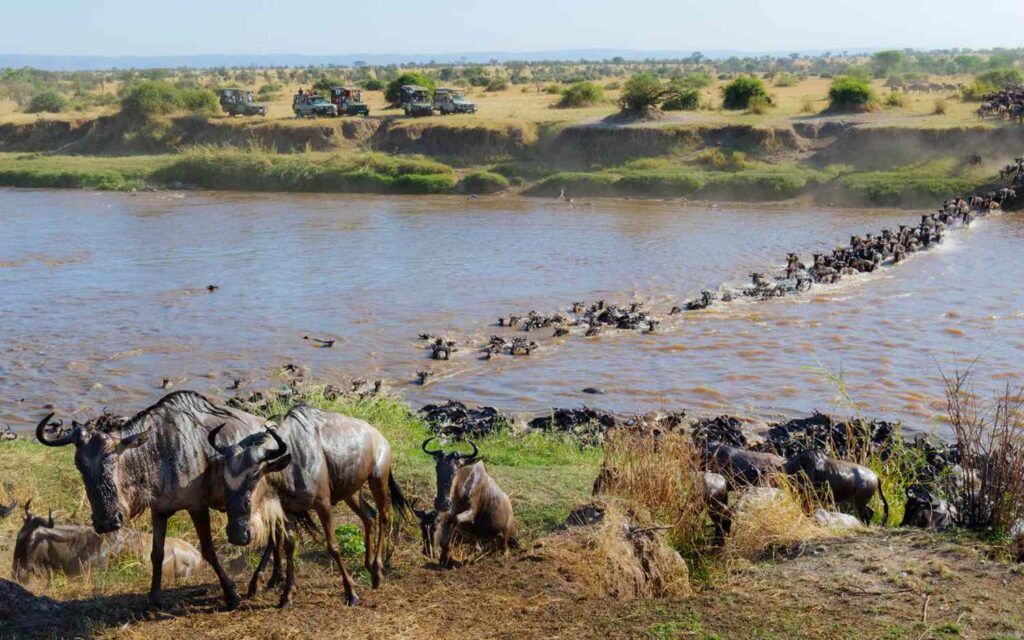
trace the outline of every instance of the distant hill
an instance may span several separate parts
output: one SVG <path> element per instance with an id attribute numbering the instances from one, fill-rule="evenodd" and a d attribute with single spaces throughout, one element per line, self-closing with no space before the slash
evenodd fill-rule
<path id="1" fill-rule="evenodd" d="M 398 65 L 406 63 L 486 63 L 493 60 L 501 62 L 554 60 L 571 61 L 579 60 L 598 61 L 619 57 L 630 60 L 687 58 L 695 52 L 686 50 L 662 50 L 648 51 L 617 49 L 580 49 L 525 52 L 480 52 L 429 54 L 345 54 L 332 55 L 278 54 L 220 54 L 153 56 L 116 56 L 0 54 L 0 68 L 14 68 L 29 67 L 48 70 L 88 70 L 174 68 L 184 67 L 197 68 L 255 66 L 259 67 L 276 66 L 300 67 L 333 65 L 351 66 L 358 62 L 374 65 Z M 791 51 L 764 52 L 723 50 L 701 52 L 706 58 L 721 59 L 730 57 L 775 56 L 787 56 Z M 826 50 L 797 51 L 804 55 L 819 55 Z M 850 49 L 850 53 L 869 52 L 874 49 Z"/>

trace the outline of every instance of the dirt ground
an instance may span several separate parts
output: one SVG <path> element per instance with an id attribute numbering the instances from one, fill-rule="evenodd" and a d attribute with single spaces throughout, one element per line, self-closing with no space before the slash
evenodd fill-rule
<path id="1" fill-rule="evenodd" d="M 167 591 L 162 613 L 149 612 L 144 594 L 107 595 L 67 601 L 63 629 L 44 619 L 19 630 L 31 638 L 91 632 L 94 637 L 141 638 L 431 638 L 705 638 L 876 638 L 889 640 L 963 637 L 994 640 L 1024 637 L 1024 568 L 989 559 L 990 549 L 983 544 L 924 533 L 884 531 L 811 543 L 788 556 L 732 568 L 707 580 L 707 585 L 684 597 L 635 599 L 585 596 L 575 583 L 575 571 L 545 553 L 544 543 L 507 558 L 489 556 L 456 569 L 440 571 L 416 555 L 412 545 L 404 546 L 383 588 L 374 592 L 360 579 L 360 606 L 344 608 L 338 579 L 328 573 L 323 557 L 306 557 L 299 573 L 301 581 L 291 609 L 277 610 L 277 592 L 265 592 L 233 612 L 222 611 L 219 588 L 213 583 Z M 0 635 L 10 638 L 15 631 L 0 622 Z"/>

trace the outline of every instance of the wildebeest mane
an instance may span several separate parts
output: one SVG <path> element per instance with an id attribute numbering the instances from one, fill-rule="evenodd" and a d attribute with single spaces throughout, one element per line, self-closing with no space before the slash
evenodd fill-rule
<path id="1" fill-rule="evenodd" d="M 234 417 L 230 412 L 213 404 L 205 396 L 193 391 L 183 390 L 170 393 L 162 398 L 154 404 L 144 409 L 128 420 L 116 425 L 117 431 L 123 435 L 130 435 L 149 429 L 149 418 L 168 418 L 172 416 L 181 416 L 188 420 L 195 426 L 202 426 L 202 415 L 211 415 L 221 417 L 228 420 Z M 175 420 L 167 420 L 176 424 L 180 424 Z M 113 420 L 110 425 L 115 425 Z"/>

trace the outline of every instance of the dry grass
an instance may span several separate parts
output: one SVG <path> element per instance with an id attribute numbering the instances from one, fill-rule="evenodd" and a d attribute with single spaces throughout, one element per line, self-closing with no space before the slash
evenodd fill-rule
<path id="1" fill-rule="evenodd" d="M 962 525 L 980 531 L 990 531 L 998 535 L 1006 535 L 1014 523 L 1024 515 L 1024 389 L 1007 387 L 1003 393 L 987 402 L 978 397 L 971 384 L 972 373 L 968 371 L 944 376 L 949 423 L 956 440 L 963 478 L 952 482 L 952 496 Z"/>
<path id="2" fill-rule="evenodd" d="M 784 555 L 810 541 L 833 536 L 831 532 L 819 526 L 808 513 L 821 497 L 815 498 L 811 492 L 785 476 L 776 476 L 772 482 L 772 488 L 756 488 L 739 498 L 732 515 L 732 528 L 723 548 L 723 556 L 730 561 L 740 560 L 753 561 L 778 553 Z"/>

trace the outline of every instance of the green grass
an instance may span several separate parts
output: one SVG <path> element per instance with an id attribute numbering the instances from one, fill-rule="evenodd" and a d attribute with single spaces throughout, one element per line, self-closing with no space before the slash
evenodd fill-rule
<path id="1" fill-rule="evenodd" d="M 863 203 L 888 206 L 935 206 L 950 197 L 966 193 L 978 187 L 991 177 L 978 170 L 963 170 L 952 158 L 915 164 L 884 171 L 874 171 L 851 173 L 837 178 L 831 185 L 833 195 L 843 202 Z"/>
<path id="2" fill-rule="evenodd" d="M 422 194 L 449 192 L 455 188 L 457 180 L 451 167 L 426 158 L 390 156 L 378 153 L 358 153 L 354 154 L 326 153 L 278 154 L 256 149 L 240 150 L 201 147 L 188 150 L 153 174 L 153 178 L 163 183 L 178 181 L 211 189 L 262 191 L 354 192 Z"/>
<path id="3" fill-rule="evenodd" d="M 0 186 L 35 188 L 75 188 L 105 190 L 128 190 L 142 187 L 151 172 L 169 162 L 169 156 L 141 156 L 109 158 L 105 157 L 66 156 L 31 154 L 0 153 Z"/>

